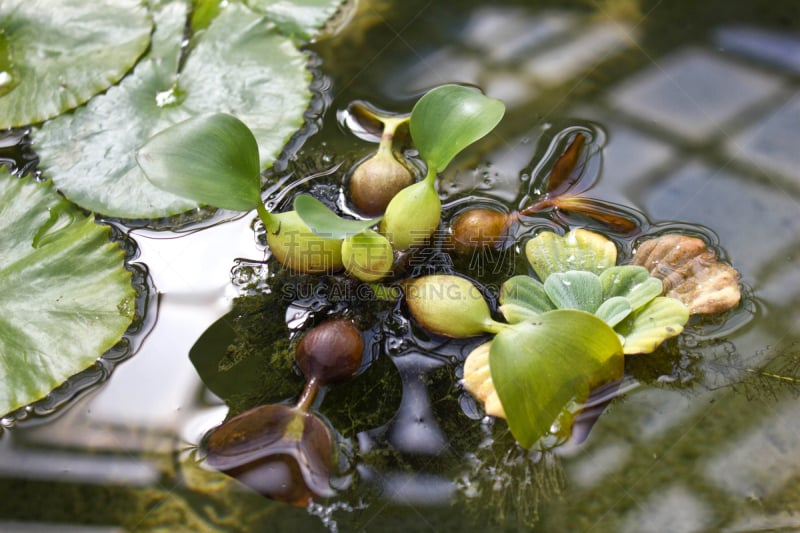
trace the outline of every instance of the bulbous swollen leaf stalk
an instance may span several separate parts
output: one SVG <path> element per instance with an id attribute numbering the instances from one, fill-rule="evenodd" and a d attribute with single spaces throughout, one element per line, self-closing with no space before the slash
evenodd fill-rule
<path id="1" fill-rule="evenodd" d="M 452 275 L 431 275 L 415 279 L 405 286 L 405 295 L 408 308 L 415 320 L 428 330 L 437 334 L 457 338 L 471 337 L 485 333 L 497 333 L 509 326 L 493 320 L 487 303 L 479 289 L 467 279 Z"/>
<path id="2" fill-rule="evenodd" d="M 451 235 L 456 251 L 465 253 L 483 248 L 499 247 L 507 236 L 509 228 L 517 219 L 516 213 L 510 214 L 487 208 L 473 208 L 460 213 L 454 220 L 451 226 Z"/>
<path id="3" fill-rule="evenodd" d="M 362 213 L 368 216 L 377 216 L 384 213 L 390 201 L 398 192 L 412 184 L 414 180 L 413 176 L 409 168 L 398 160 L 392 150 L 392 144 L 395 130 L 399 124 L 407 121 L 407 119 L 386 119 L 378 151 L 372 156 L 359 164 L 350 177 L 349 184 L 350 195 L 353 202 Z"/>
<path id="4" fill-rule="evenodd" d="M 380 226 L 380 232 L 384 234 L 396 250 L 405 250 L 417 245 L 424 244 L 433 234 L 439 225 L 441 216 L 441 201 L 434 187 L 435 173 L 430 170 L 425 179 L 401 190 L 389 203 Z"/>
<path id="5" fill-rule="evenodd" d="M 259 203 L 258 210 L 259 217 L 265 225 L 267 242 L 273 255 L 278 262 L 292 270 L 304 273 L 324 273 L 339 270 L 343 267 L 341 251 L 342 240 L 324 238 L 312 232 L 294 210 L 278 214 L 270 213 Z"/>
<path id="6" fill-rule="evenodd" d="M 362 281 L 369 282 L 377 281 L 391 274 L 394 260 L 394 251 L 388 239 L 382 235 L 372 230 L 368 230 L 345 238 L 342 245 L 342 259 L 347 273 Z"/>

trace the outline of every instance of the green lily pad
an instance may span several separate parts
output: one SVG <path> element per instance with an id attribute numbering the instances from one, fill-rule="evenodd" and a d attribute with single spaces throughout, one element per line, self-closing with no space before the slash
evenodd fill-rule
<path id="1" fill-rule="evenodd" d="M 649 272 L 644 267 L 632 265 L 610 266 L 599 275 L 602 284 L 604 299 L 619 296 L 625 297 L 630 303 L 633 310 L 638 309 L 654 298 L 662 294 L 663 286 L 661 280 L 650 276 Z"/>
<path id="2" fill-rule="evenodd" d="M 45 171 L 68 198 L 82 207 L 103 214 L 125 218 L 151 218 L 173 215 L 196 207 L 197 203 L 163 191 L 149 182 L 135 161 L 135 153 L 154 134 L 194 116 L 217 112 L 235 115 L 251 129 L 258 143 L 261 168 L 271 165 L 289 138 L 303 124 L 303 114 L 311 98 L 307 57 L 265 17 L 238 3 L 228 3 L 211 22 L 207 29 L 193 36 L 180 72 L 177 66 L 188 12 L 182 1 L 168 4 L 156 14 L 156 33 L 153 45 L 146 56 L 122 82 L 74 113 L 56 118 L 34 133 L 34 143 Z"/>
<path id="3" fill-rule="evenodd" d="M 343 0 L 249 0 L 248 5 L 255 10 L 266 13 L 272 21 L 276 23 L 283 33 L 305 39 L 309 39 L 314 36 L 337 11 Z"/>
<path id="4" fill-rule="evenodd" d="M 598 276 L 590 272 L 580 271 L 570 271 L 566 272 L 557 272 L 550 275 L 544 282 L 544 288 L 550 300 L 560 309 L 576 309 L 594 313 L 603 301 L 602 285 Z"/>
<path id="5" fill-rule="evenodd" d="M 689 309 L 678 300 L 668 297 L 657 297 L 618 324 L 614 329 L 624 337 L 624 342 L 623 346 L 625 354 L 640 354 L 651 353 L 665 340 L 680 334 L 690 315 Z"/>
<path id="6" fill-rule="evenodd" d="M 37 123 L 79 106 L 117 82 L 128 72 L 149 45 L 152 25 L 147 11 L 140 0 L 107 0 L 99 3 L 82 0 L 49 0 L 45 3 L 26 0 L 4 0 L 0 5 L 0 117 L 0 129 Z"/>
<path id="7" fill-rule="evenodd" d="M 506 416 L 510 430 L 522 447 L 529 448 L 540 438 L 548 433 L 555 422 L 569 420 L 569 416 L 562 416 L 565 410 L 586 400 L 592 388 L 622 378 L 624 368 L 621 343 L 616 333 L 602 319 L 581 310 L 560 309 L 541 314 L 536 321 L 519 323 L 500 331 L 492 342 L 489 357 L 491 377 Z"/>
<path id="8" fill-rule="evenodd" d="M 525 250 L 527 259 L 540 279 L 545 280 L 553 273 L 575 270 L 587 271 L 598 275 L 604 270 L 616 264 L 617 251 L 614 243 L 602 235 L 583 229 L 575 229 L 562 236 L 549 231 L 542 232 L 526 243 Z"/>
<path id="9" fill-rule="evenodd" d="M 0 416 L 42 398 L 68 378 L 91 365 L 119 340 L 133 319 L 135 294 L 131 284 L 131 274 L 124 267 L 124 254 L 118 245 L 109 240 L 109 228 L 96 223 L 58 195 L 50 185 L 10 176 L 5 169 L 0 169 L 0 280 L 0 389 Z"/>

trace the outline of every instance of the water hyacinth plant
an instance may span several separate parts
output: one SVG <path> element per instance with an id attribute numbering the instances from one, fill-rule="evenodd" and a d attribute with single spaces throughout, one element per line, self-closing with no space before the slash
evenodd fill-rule
<path id="1" fill-rule="evenodd" d="M 431 332 L 454 337 L 464 337 L 488 333 L 496 335 L 491 341 L 478 347 L 465 359 L 464 387 L 485 404 L 487 413 L 506 418 L 513 435 L 523 447 L 529 448 L 549 432 L 568 437 L 574 412 L 596 386 L 622 379 L 624 355 L 652 352 L 665 340 L 679 334 L 689 317 L 689 309 L 676 299 L 662 296 L 662 283 L 641 266 L 616 265 L 617 251 L 613 242 L 594 232 L 578 229 L 561 236 L 551 232 L 543 232 L 526 243 L 526 256 L 539 279 L 525 275 L 513 276 L 502 284 L 499 309 L 507 323 L 494 321 L 477 288 L 464 278 L 438 275 L 421 278 L 412 283 L 406 297 L 411 315 Z M 464 294 L 471 295 L 465 306 Z"/>
<path id="2" fill-rule="evenodd" d="M 383 120 L 383 143 L 376 157 L 395 157 L 391 152 L 390 141 L 397 127 L 408 120 L 412 138 L 427 166 L 427 175 L 423 180 L 397 191 L 400 180 L 385 176 L 376 176 L 371 169 L 369 178 L 353 177 L 359 182 L 370 180 L 368 197 L 391 188 L 391 196 L 383 216 L 372 219 L 354 220 L 342 218 L 310 195 L 300 195 L 295 199 L 293 211 L 275 214 L 267 211 L 262 201 L 257 142 L 251 131 L 238 118 L 223 114 L 204 115 L 175 125 L 152 137 L 137 153 L 137 160 L 148 180 L 162 189 L 200 203 L 237 211 L 256 210 L 267 231 L 267 241 L 276 260 L 292 270 L 308 273 L 332 272 L 345 267 L 348 273 L 366 282 L 376 281 L 391 274 L 394 252 L 425 242 L 440 223 L 441 202 L 434 187 L 436 176 L 447 167 L 455 155 L 493 129 L 504 113 L 504 104 L 472 89 L 457 85 L 445 85 L 429 91 L 415 105 L 408 119 L 401 117 Z M 372 206 L 364 212 L 381 212 Z M 393 163 L 389 172 L 396 173 L 397 167 Z M 380 232 L 371 230 L 380 222 Z M 382 173 L 389 167 L 381 163 Z"/>
<path id="3" fill-rule="evenodd" d="M 346 116 L 353 119 L 359 127 L 369 131 L 374 131 L 380 138 L 378 150 L 355 166 L 350 175 L 348 183 L 350 198 L 361 213 L 367 216 L 377 216 L 383 214 L 392 198 L 400 191 L 414 182 L 414 176 L 408 165 L 395 155 L 393 148 L 395 137 L 400 128 L 407 128 L 410 115 L 391 115 L 383 113 L 363 102 L 355 102 L 348 107 Z"/>
<path id="4" fill-rule="evenodd" d="M 498 124 L 506 108 L 501 101 L 487 97 L 475 90 L 458 85 L 444 85 L 429 91 L 415 105 L 411 114 L 409 127 L 412 139 L 427 167 L 427 173 L 423 180 L 400 191 L 388 205 L 380 229 L 390 240 L 396 249 L 403 250 L 427 240 L 439 225 L 441 213 L 441 202 L 435 189 L 436 176 L 445 170 L 455 156 L 465 148 L 486 135 Z"/>
<path id="5" fill-rule="evenodd" d="M 314 499 L 332 496 L 334 492 L 329 483 L 334 461 L 334 439 L 327 425 L 317 416 L 310 409 L 321 387 L 350 380 L 360 369 L 364 345 L 361 333 L 348 319 L 334 318 L 326 321 L 307 332 L 295 347 L 295 362 L 307 380 L 295 406 L 277 404 L 261 405 L 237 415 L 211 431 L 206 446 L 206 459 L 209 465 L 226 473 L 268 497 L 304 508 Z"/>

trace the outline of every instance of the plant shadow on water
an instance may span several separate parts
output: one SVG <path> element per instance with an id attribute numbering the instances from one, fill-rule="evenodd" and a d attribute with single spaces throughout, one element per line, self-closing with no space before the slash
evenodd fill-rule
<path id="1" fill-rule="evenodd" d="M 312 45 L 329 80 L 321 90 L 322 109 L 302 139 L 267 174 L 266 207 L 277 212 L 291 209 L 293 198 L 307 192 L 341 213 L 355 216 L 359 210 L 348 201 L 348 172 L 375 151 L 375 143 L 356 138 L 332 113 L 358 101 L 405 112 L 426 88 L 446 82 L 476 83 L 508 103 L 510 111 L 500 130 L 460 157 L 439 179 L 444 229 L 476 206 L 502 215 L 500 236 L 491 235 L 492 246 L 461 250 L 446 229 L 433 234 L 431 245 L 402 254 L 406 276 L 461 273 L 476 283 L 497 320 L 502 283 L 512 275 L 531 273 L 521 246 L 537 232 L 589 228 L 609 237 L 626 263 L 644 239 L 674 232 L 698 237 L 742 273 L 742 304 L 716 316 L 693 316 L 682 335 L 670 339 L 652 354 L 625 358 L 624 377 L 595 391 L 575 418 L 572 440 L 554 439 L 562 446 L 529 452 L 518 447 L 504 420 L 484 417 L 483 406 L 463 389 L 463 362 L 488 336 L 455 340 L 430 333 L 410 316 L 398 274 L 380 288 L 340 274 L 304 275 L 281 269 L 274 259 L 266 260 L 264 226 L 256 220 L 254 253 L 230 255 L 233 308 L 203 333 L 183 342 L 207 390 L 176 406 L 188 413 L 171 431 L 135 426 L 128 434 L 146 444 L 128 448 L 112 430 L 88 447 L 85 463 L 74 458 L 83 446 L 68 437 L 56 449 L 86 471 L 67 483 L 38 470 L 40 479 L 8 464 L 12 460 L 44 461 L 49 425 L 30 415 L 0 437 L 7 460 L 0 460 L 0 520 L 125 526 L 131 530 L 172 529 L 250 531 L 263 529 L 398 530 L 510 530 L 675 531 L 797 527 L 800 478 L 792 452 L 800 443 L 794 428 L 800 360 L 796 330 L 796 185 L 779 180 L 728 152 L 726 135 L 695 140 L 669 124 L 635 116 L 635 107 L 613 102 L 612 93 L 640 94 L 617 83 L 649 68 L 648 54 L 660 62 L 675 50 L 685 50 L 685 16 L 693 14 L 692 41 L 702 49 L 714 49 L 722 35 L 732 52 L 715 52 L 711 65 L 752 70 L 753 79 L 778 78 L 795 88 L 797 74 L 784 74 L 779 64 L 759 65 L 764 53 L 741 25 L 747 23 L 777 38 L 786 33 L 782 17 L 796 9 L 781 3 L 757 15 L 739 5 L 722 14 L 719 4 L 664 9 L 646 3 L 609 1 L 592 11 L 577 3 L 438 5 L 376 3 L 339 35 Z M 222 421 L 266 404 L 289 409 L 299 400 L 305 381 L 292 356 L 302 334 L 331 317 L 344 317 L 358 326 L 364 338 L 362 365 L 350 381 L 321 388 L 308 409 L 335 441 L 332 491 L 304 510 L 263 498 L 203 464 L 208 442 L 200 437 Z M 574 41 L 604 51 L 561 79 L 543 59 Z M 744 147 L 752 127 L 776 108 L 766 95 L 723 123 Z M 573 197 L 547 198 L 548 179 L 579 133 L 584 139 L 572 172 L 563 177 Z M 148 316 L 135 342 L 141 342 L 155 317 L 155 291 L 144 267 L 138 271 L 140 314 Z M 30 171 L 36 159 L 15 140 L 0 155 Z M 613 11 L 626 15 L 613 21 L 626 37 L 603 41 L 602 17 Z M 394 148 L 419 172 L 418 154 L 400 138 Z M 93 462 L 121 472 L 91 480 Z M 365 50 L 384 50 L 373 64 L 364 65 Z M 162 356 L 187 358 L 165 343 Z M 516 34 L 515 21 L 538 29 Z M 91 394 L 73 407 L 91 410 Z M 441 67 L 434 78 L 419 75 L 432 67 Z M 704 175 L 686 159 L 713 169 Z M 168 451 L 147 441 L 169 442 Z M 402 28 L 403 40 L 388 40 Z"/>

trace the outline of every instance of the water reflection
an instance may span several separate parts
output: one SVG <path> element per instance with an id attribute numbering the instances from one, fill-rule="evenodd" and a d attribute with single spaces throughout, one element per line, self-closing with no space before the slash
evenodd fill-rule
<path id="1" fill-rule="evenodd" d="M 728 318 L 727 326 L 709 325 L 694 342 L 632 365 L 645 384 L 610 405 L 585 442 L 542 475 L 530 476 L 520 467 L 509 480 L 480 458 L 457 459 L 467 478 L 457 478 L 456 503 L 433 510 L 417 505 L 420 498 L 403 492 L 407 473 L 386 480 L 412 506 L 399 513 L 379 506 L 351 513 L 343 506 L 330 512 L 342 529 L 359 530 L 379 524 L 387 531 L 408 529 L 423 520 L 435 530 L 474 530 L 483 526 L 466 509 L 505 509 L 497 528 L 518 529 L 514 516 L 535 498 L 514 499 L 521 492 L 512 480 L 532 480 L 542 493 L 563 495 L 539 506 L 535 531 L 743 530 L 796 527 L 799 522 L 798 488 L 795 386 L 751 372 L 774 360 L 773 374 L 797 377 L 789 364 L 797 355 L 798 217 L 796 96 L 795 5 L 779 1 L 757 12 L 745 3 L 645 3 L 636 41 L 587 19 L 585 5 L 559 4 L 545 12 L 532 5 L 493 5 L 409 2 L 407 7 L 371 12 L 374 33 L 343 32 L 338 39 L 350 46 L 360 39 L 369 46 L 348 51 L 336 39 L 320 44 L 324 67 L 332 72 L 336 102 L 374 97 L 398 109 L 420 90 L 419 82 L 479 81 L 491 95 L 506 99 L 513 110 L 502 135 L 483 148 L 495 151 L 485 168 L 473 173 L 474 161 L 465 161 L 441 182 L 444 195 L 486 193 L 484 169 L 502 201 L 514 199 L 513 188 L 537 138 L 567 115 L 601 123 L 607 135 L 601 176 L 590 191 L 593 198 L 642 209 L 653 221 L 679 220 L 712 228 L 719 236 L 703 234 L 713 245 L 722 244 L 760 304 Z M 324 529 L 317 518 L 284 511 L 172 456 L 200 426 L 211 427 L 223 419 L 227 407 L 205 393 L 185 354 L 199 334 L 227 309 L 231 295 L 225 284 L 235 257 L 263 260 L 253 249 L 252 232 L 232 222 L 233 230 L 207 230 L 184 247 L 153 247 L 145 262 L 161 292 L 160 321 L 138 355 L 116 369 L 113 379 L 99 392 L 85 397 L 47 425 L 24 424 L 0 437 L 0 530 L 12 521 L 70 524 L 122 524 L 127 530 L 211 526 L 243 531 L 293 524 L 310 531 Z M 330 116 L 323 125 L 323 139 L 310 141 L 306 151 L 332 152 L 364 149 L 338 137 Z M 469 423 L 498 440 L 496 428 L 459 417 L 453 434 Z M 687 104 L 686 95 L 699 104 L 698 92 L 719 100 L 710 107 Z M 386 352 L 397 353 L 412 348 L 394 336 Z M 535 470 L 542 463 L 509 457 L 506 461 Z M 19 464 L 39 469 L 43 482 L 38 484 Z M 723 375 L 722 369 L 747 361 L 734 376 Z M 552 227 L 586 220 L 564 218 Z M 446 482 L 436 492 L 453 496 Z M 726 336 L 730 344 L 703 342 Z M 762 383 L 782 383 L 763 393 Z M 667 97 L 683 93 L 683 103 Z"/>

